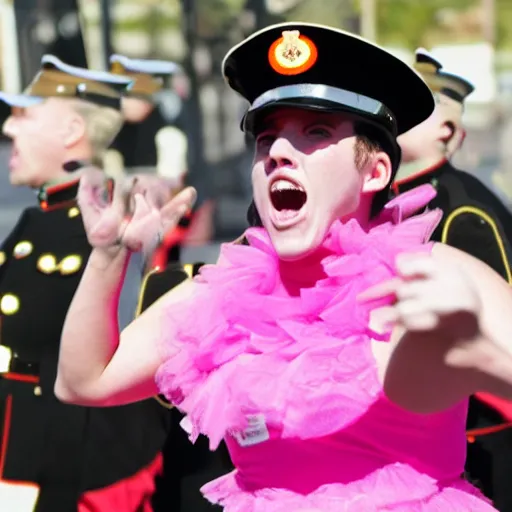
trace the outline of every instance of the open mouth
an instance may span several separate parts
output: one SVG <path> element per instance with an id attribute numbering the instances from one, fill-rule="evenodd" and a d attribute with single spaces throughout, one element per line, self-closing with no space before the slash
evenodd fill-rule
<path id="1" fill-rule="evenodd" d="M 302 211 L 307 199 L 306 191 L 297 183 L 285 178 L 278 178 L 271 184 L 270 191 L 270 199 L 274 210 L 272 215 L 274 224 L 277 228 L 284 229 L 300 221 Z"/>
<path id="2" fill-rule="evenodd" d="M 278 179 L 271 185 L 270 192 L 270 196 L 273 207 L 279 212 L 286 211 L 293 211 L 298 212 L 304 205 L 307 199 L 307 195 L 303 188 L 296 184 L 288 180 L 282 179 Z"/>

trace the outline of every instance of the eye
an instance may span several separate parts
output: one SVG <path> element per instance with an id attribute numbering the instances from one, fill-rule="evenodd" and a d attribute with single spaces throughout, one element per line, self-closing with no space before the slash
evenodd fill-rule
<path id="1" fill-rule="evenodd" d="M 311 126 L 306 129 L 306 134 L 313 137 L 326 139 L 331 137 L 332 135 L 331 129 L 327 127 L 318 125 L 314 125 L 316 126 Z"/>
<path id="2" fill-rule="evenodd" d="M 266 133 L 259 135 L 256 139 L 256 143 L 257 147 L 267 147 L 271 145 L 275 140 L 275 135 L 270 133 Z"/>

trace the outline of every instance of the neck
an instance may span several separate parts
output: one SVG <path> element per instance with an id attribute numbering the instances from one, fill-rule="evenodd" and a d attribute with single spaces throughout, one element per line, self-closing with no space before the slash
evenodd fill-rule
<path id="1" fill-rule="evenodd" d="M 322 245 L 313 252 L 297 260 L 290 261 L 282 260 L 279 261 L 279 267 L 280 283 L 288 295 L 294 296 L 300 294 L 301 289 L 313 287 L 318 281 L 326 278 L 324 266 L 328 258 L 337 252 L 339 243 L 338 236 L 340 230 L 345 222 L 338 218 L 332 225 Z M 353 216 L 351 220 L 356 220 Z M 365 223 L 368 224 L 368 218 Z"/>
<path id="2" fill-rule="evenodd" d="M 68 172 L 69 171 L 64 170 L 64 165 L 69 162 L 74 161 L 87 161 L 91 162 L 93 158 L 92 152 L 85 148 L 75 148 L 67 152 L 60 168 L 56 172 L 53 177 L 43 184 L 43 189 L 44 188 L 77 180 L 80 174 L 80 170 Z"/>
<path id="3" fill-rule="evenodd" d="M 416 175 L 417 174 L 421 173 L 430 168 L 435 168 L 439 166 L 447 160 L 443 157 L 438 156 L 434 157 L 421 159 L 410 162 L 403 163 L 401 164 L 394 181 L 399 182 L 405 179 Z"/>
<path id="4" fill-rule="evenodd" d="M 317 281 L 326 277 L 322 263 L 323 259 L 331 253 L 326 248 L 322 246 L 313 253 L 298 260 L 292 261 L 286 261 L 280 260 L 279 267 L 280 284 L 288 296 L 295 296 L 299 295 L 302 289 L 307 288 L 314 287 Z"/>

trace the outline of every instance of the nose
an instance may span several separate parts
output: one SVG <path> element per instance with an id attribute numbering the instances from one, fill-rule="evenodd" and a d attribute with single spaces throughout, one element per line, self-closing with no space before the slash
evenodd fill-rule
<path id="1" fill-rule="evenodd" d="M 295 169 L 298 167 L 297 152 L 289 140 L 283 137 L 278 137 L 272 144 L 268 153 L 266 169 L 267 174 L 271 173 L 275 170 L 281 168 L 286 168 Z"/>
<path id="2" fill-rule="evenodd" d="M 11 116 L 9 116 L 4 123 L 2 127 L 2 133 L 8 137 L 11 138 L 15 137 L 14 136 L 14 118 Z"/>

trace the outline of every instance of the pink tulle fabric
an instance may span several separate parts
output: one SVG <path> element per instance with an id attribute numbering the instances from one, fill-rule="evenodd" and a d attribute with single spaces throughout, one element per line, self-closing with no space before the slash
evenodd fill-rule
<path id="1" fill-rule="evenodd" d="M 371 339 L 387 341 L 390 333 L 376 333 L 369 328 L 369 312 L 387 300 L 366 303 L 355 300 L 359 293 L 395 275 L 394 262 L 398 253 L 430 251 L 431 245 L 427 242 L 441 215 L 438 210 L 412 216 L 433 198 L 435 190 L 426 184 L 390 202 L 366 231 L 354 220 L 334 223 L 319 253 L 300 262 L 286 263 L 279 260 L 265 231 L 259 227 L 246 230 L 247 245 L 224 244 L 218 264 L 202 267 L 195 295 L 167 312 L 163 348 L 171 355 L 160 368 L 156 377 L 159 388 L 185 415 L 192 442 L 200 433 L 209 437 L 212 450 L 225 438 L 237 470 L 206 485 L 202 490 L 208 499 L 223 506 L 226 512 L 254 512 L 429 511 L 449 512 L 494 510 L 462 476 L 465 454 L 465 402 L 443 413 L 426 416 L 414 415 L 395 406 L 383 394 L 371 348 Z M 248 418 L 263 418 L 267 439 L 250 445 L 240 444 L 238 435 L 249 427 Z"/>

